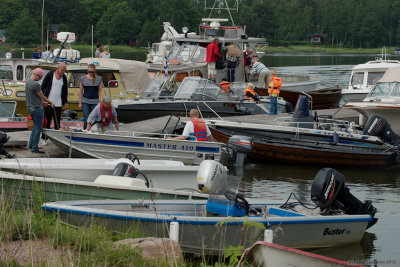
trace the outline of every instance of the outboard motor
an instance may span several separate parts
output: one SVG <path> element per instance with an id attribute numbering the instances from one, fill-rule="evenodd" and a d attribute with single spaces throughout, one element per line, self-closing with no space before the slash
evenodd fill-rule
<path id="1" fill-rule="evenodd" d="M 243 196 L 238 190 L 241 179 L 240 177 L 232 176 L 227 176 L 225 167 L 221 164 L 212 160 L 205 160 L 200 165 L 200 167 L 197 173 L 197 180 L 199 188 L 202 192 L 210 194 L 206 207 L 207 212 L 214 214 L 226 216 L 245 216 L 248 214 L 250 206 Z"/>
<path id="2" fill-rule="evenodd" d="M 377 210 L 372 205 L 372 201 L 366 201 L 363 203 L 351 194 L 347 186 L 345 186 L 345 178 L 342 174 L 331 168 L 324 168 L 318 172 L 313 181 L 311 191 L 311 200 L 325 213 L 331 213 L 337 210 L 341 210 L 350 215 L 370 214 L 372 218 L 367 227 L 368 228 L 375 224 L 378 220 L 374 216 Z"/>
<path id="3" fill-rule="evenodd" d="M 127 163 L 121 162 L 114 167 L 113 176 L 121 176 L 132 177 L 136 177 L 138 173 L 138 170 L 133 166 Z"/>
<path id="4" fill-rule="evenodd" d="M 399 146 L 400 144 L 400 136 L 394 133 L 390 125 L 385 118 L 379 115 L 375 114 L 374 114 L 369 117 L 369 118 L 364 127 L 363 132 L 364 135 L 376 136 L 380 138 L 384 141 L 394 146 Z"/>
<path id="5" fill-rule="evenodd" d="M 63 113 L 62 117 L 63 119 L 72 120 L 77 120 L 78 115 L 76 111 L 74 110 L 65 110 Z"/>
<path id="6" fill-rule="evenodd" d="M 9 153 L 5 150 L 4 145 L 8 142 L 9 138 L 6 133 L 5 133 L 1 131 L 0 132 L 0 155 L 4 155 L 8 158 L 14 158 L 14 156 Z"/>
<path id="7" fill-rule="evenodd" d="M 300 95 L 296 104 L 292 119 L 291 118 L 291 123 L 288 125 L 293 127 L 310 128 L 310 129 L 314 128 L 314 119 L 310 112 L 310 110 L 307 97 L 303 95 Z"/>
<path id="8" fill-rule="evenodd" d="M 248 153 L 252 152 L 252 138 L 247 136 L 234 135 L 229 138 L 228 143 L 228 148 L 230 148 L 230 156 L 235 166 L 242 167 L 246 158 Z"/>

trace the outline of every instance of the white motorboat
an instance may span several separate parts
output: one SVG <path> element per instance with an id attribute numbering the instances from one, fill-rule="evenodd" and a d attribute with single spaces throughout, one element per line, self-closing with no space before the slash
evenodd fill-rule
<path id="1" fill-rule="evenodd" d="M 361 102 L 351 102 L 346 104 L 345 107 L 355 110 L 360 113 L 360 124 L 364 124 L 369 117 L 374 114 L 378 114 L 384 117 L 388 122 L 396 133 L 400 135 L 400 124 L 399 120 L 400 112 L 400 66 L 388 69 L 383 77 L 374 86 L 366 98 Z"/>
<path id="2" fill-rule="evenodd" d="M 263 239 L 265 228 L 269 227 L 273 230 L 274 240 L 277 244 L 298 248 L 309 248 L 337 246 L 360 242 L 366 229 L 375 224 L 377 220 L 374 216 L 376 211 L 369 200 L 363 203 L 353 196 L 345 185 L 343 175 L 332 169 L 323 169 L 317 174 L 312 185 L 311 198 L 317 205 L 314 210 L 308 210 L 298 202 L 293 203 L 288 200 L 282 205 L 262 200 L 253 200 L 248 202 L 237 190 L 241 180 L 226 174 L 221 165 L 213 161 L 204 161 L 196 177 L 201 190 L 210 194 L 209 200 L 189 200 L 177 201 L 160 200 L 150 201 L 124 200 L 70 201 L 46 203 L 41 207 L 47 212 L 57 212 L 62 220 L 74 225 L 86 225 L 96 222 L 111 228 L 120 230 L 132 224 L 137 224 L 147 236 L 170 237 L 170 223 L 178 224 L 179 230 L 171 235 L 178 239 L 183 251 L 191 253 L 222 254 L 228 246 L 240 246 L 249 247 L 256 241 Z"/>
<path id="3" fill-rule="evenodd" d="M 348 86 L 342 89 L 342 96 L 344 101 L 346 102 L 361 101 L 368 95 L 375 84 L 377 82 L 381 79 L 387 70 L 391 68 L 400 66 L 400 61 L 396 60 L 388 60 L 383 48 L 381 57 L 377 57 L 374 61 L 369 61 L 364 64 L 360 64 L 353 67 L 350 79 Z"/>
<path id="4" fill-rule="evenodd" d="M 123 157 L 129 153 L 133 153 L 140 159 L 174 160 L 181 161 L 185 164 L 191 164 L 199 162 L 203 159 L 213 159 L 217 161 L 224 161 L 227 159 L 225 145 L 217 142 L 203 142 L 184 140 L 179 140 L 165 139 L 163 134 L 152 134 L 152 136 L 162 136 L 158 137 L 135 136 L 135 132 L 116 132 L 116 135 L 107 134 L 87 133 L 80 131 L 66 131 L 47 129 L 42 130 L 49 139 L 62 149 L 67 154 L 78 157 L 101 158 L 119 158 Z"/>
<path id="5" fill-rule="evenodd" d="M 128 166 L 132 166 L 151 179 L 152 187 L 167 189 L 174 189 L 172 190 L 187 188 L 195 190 L 197 189 L 195 178 L 199 166 L 185 166 L 181 161 L 159 160 L 131 160 L 126 158 L 116 159 L 88 159 L 66 158 L 18 158 L 14 159 L 0 159 L 0 169 L 6 171 L 22 173 L 39 177 L 50 177 L 58 179 L 64 179 L 91 182 L 95 181 L 98 176 L 103 175 L 112 175 L 117 167 L 123 165 Z"/>

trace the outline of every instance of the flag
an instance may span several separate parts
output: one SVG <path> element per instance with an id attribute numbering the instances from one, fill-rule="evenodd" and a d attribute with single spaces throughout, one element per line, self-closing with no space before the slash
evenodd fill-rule
<path id="1" fill-rule="evenodd" d="M 168 57 L 166 56 L 164 56 L 164 59 L 165 63 L 163 68 L 164 70 L 165 76 L 167 79 L 168 73 Z"/>

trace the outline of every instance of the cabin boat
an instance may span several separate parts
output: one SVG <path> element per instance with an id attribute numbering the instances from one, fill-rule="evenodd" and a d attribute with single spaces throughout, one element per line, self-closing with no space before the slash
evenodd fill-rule
<path id="1" fill-rule="evenodd" d="M 373 61 L 369 61 L 366 63 L 357 65 L 353 67 L 349 83 L 347 87 L 343 88 L 341 93 L 342 97 L 345 102 L 352 102 L 361 101 L 368 95 L 375 84 L 377 82 L 381 79 L 387 70 L 391 68 L 400 66 L 400 61 L 396 60 L 388 60 L 384 51 L 386 50 L 382 50 L 382 56 L 377 58 Z"/>
<path id="2" fill-rule="evenodd" d="M 388 122 L 396 133 L 400 135 L 400 124 L 399 120 L 400 112 L 400 66 L 388 69 L 384 75 L 374 86 L 365 99 L 361 102 L 351 102 L 346 104 L 345 108 L 356 110 L 360 115 L 360 124 L 364 124 L 367 119 L 371 117 L 371 115 L 376 114 L 383 116 Z"/>
<path id="3" fill-rule="evenodd" d="M 144 91 L 150 81 L 146 68 L 145 63 L 137 61 L 117 59 L 82 58 L 79 64 L 68 64 L 66 72 L 68 87 L 68 101 L 72 110 L 79 110 L 78 106 L 80 85 L 80 77 L 87 74 L 88 65 L 92 63 L 96 63 L 96 70 L 98 75 L 102 76 L 104 92 L 104 94 L 114 99 L 119 98 L 134 97 Z M 25 87 L 23 83 L 22 85 L 8 86 L 6 88 L 7 94 L 0 94 L 0 100 L 17 101 L 16 113 L 28 116 L 28 114 L 25 103 Z M 42 63 L 38 63 L 34 65 L 32 63 L 27 71 L 27 78 L 31 76 L 35 68 L 42 68 L 45 75 L 50 71 L 57 68 L 57 64 Z M 39 83 L 44 79 L 42 78 Z"/>
<path id="4" fill-rule="evenodd" d="M 219 117 L 240 115 L 261 114 L 265 114 L 269 112 L 270 105 L 269 98 L 262 98 L 259 104 L 245 97 L 244 96 L 243 90 L 237 90 L 232 87 L 231 93 L 227 93 L 220 86 L 209 80 L 198 77 L 186 77 L 175 92 L 167 78 L 153 78 L 148 87 L 141 97 L 134 100 L 118 99 L 112 101 L 118 114 L 118 119 L 123 122 L 132 122 L 170 115 L 183 117 L 187 117 L 191 109 L 198 109 L 203 117 Z M 278 112 L 286 112 L 286 101 L 280 98 L 278 101 Z"/>

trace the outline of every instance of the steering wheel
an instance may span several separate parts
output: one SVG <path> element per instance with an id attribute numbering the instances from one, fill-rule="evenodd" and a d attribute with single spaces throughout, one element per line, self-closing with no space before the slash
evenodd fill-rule
<path id="1" fill-rule="evenodd" d="M 134 154 L 129 152 L 126 156 L 126 158 L 132 161 L 133 164 L 135 161 L 136 159 L 138 163 L 138 165 L 140 165 L 140 161 L 138 157 Z"/>

